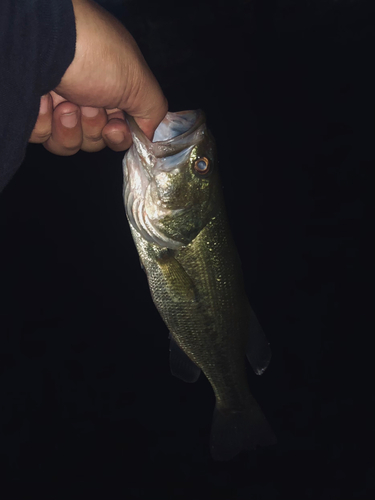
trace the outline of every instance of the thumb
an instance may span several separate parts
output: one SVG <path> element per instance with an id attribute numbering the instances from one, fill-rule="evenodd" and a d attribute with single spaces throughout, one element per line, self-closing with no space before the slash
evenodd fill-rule
<path id="1" fill-rule="evenodd" d="M 133 75 L 138 75 L 137 80 L 133 87 L 130 85 L 131 93 L 123 97 L 122 101 L 119 107 L 134 118 L 138 125 L 146 136 L 151 140 L 157 127 L 164 118 L 168 111 L 168 102 L 161 89 L 159 84 L 145 61 L 144 64 L 139 64 Z M 139 57 L 138 62 L 144 58 L 139 51 Z M 143 74 L 139 76 L 140 70 Z"/>

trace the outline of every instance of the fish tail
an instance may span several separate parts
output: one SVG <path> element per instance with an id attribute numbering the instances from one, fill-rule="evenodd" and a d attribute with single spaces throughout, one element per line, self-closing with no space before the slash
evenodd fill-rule
<path id="1" fill-rule="evenodd" d="M 232 459 L 243 450 L 254 450 L 257 445 L 264 446 L 276 444 L 276 437 L 257 403 L 253 400 L 251 407 L 241 411 L 221 411 L 216 406 L 214 411 L 210 442 L 212 459 L 219 461 L 224 461 Z"/>

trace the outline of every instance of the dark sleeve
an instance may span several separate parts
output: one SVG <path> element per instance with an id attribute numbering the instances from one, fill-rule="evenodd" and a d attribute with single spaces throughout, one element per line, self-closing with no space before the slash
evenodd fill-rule
<path id="1" fill-rule="evenodd" d="M 10 180 L 19 167 L 24 157 L 26 146 L 38 116 L 40 97 L 57 86 L 74 57 L 76 36 L 74 13 L 71 0 L 0 0 L 0 193 Z"/>

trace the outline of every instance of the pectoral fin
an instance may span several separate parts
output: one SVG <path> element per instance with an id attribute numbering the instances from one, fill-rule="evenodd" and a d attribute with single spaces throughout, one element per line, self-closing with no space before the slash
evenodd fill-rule
<path id="1" fill-rule="evenodd" d="M 198 296 L 196 288 L 193 281 L 179 262 L 175 258 L 173 252 L 167 251 L 159 255 L 156 261 L 162 273 L 165 280 L 165 289 L 168 293 L 171 300 L 175 302 L 197 302 Z M 170 367 L 172 375 L 186 382 L 191 383 L 195 382 L 199 377 L 201 370 L 195 364 L 179 346 L 170 333 Z"/>
<path id="2" fill-rule="evenodd" d="M 196 366 L 177 344 L 170 335 L 170 363 L 171 373 L 176 377 L 186 382 L 191 383 L 196 382 L 199 377 L 201 371 L 199 367 Z"/>
<path id="3" fill-rule="evenodd" d="M 197 295 L 196 288 L 192 280 L 183 267 L 171 254 L 167 252 L 157 259 L 157 262 L 162 272 L 166 282 L 166 288 L 169 292 L 171 300 L 176 301 L 187 301 L 192 302 L 197 300 Z"/>
<path id="4" fill-rule="evenodd" d="M 249 338 L 246 353 L 247 358 L 254 371 L 257 375 L 261 375 L 266 370 L 271 358 L 271 351 L 266 337 L 255 315 L 254 311 L 250 307 L 249 332 Z"/>

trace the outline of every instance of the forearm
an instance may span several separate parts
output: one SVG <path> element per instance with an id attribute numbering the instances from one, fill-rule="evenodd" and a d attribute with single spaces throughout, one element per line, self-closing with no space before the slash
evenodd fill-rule
<path id="1" fill-rule="evenodd" d="M 36 0 L 32 2 L 25 0 L 1 0 L 0 5 L 0 171 L 0 191 L 4 188 L 20 165 L 24 156 L 26 145 L 38 115 L 40 96 L 56 87 L 73 59 L 75 48 L 75 29 L 74 16 L 71 0 Z"/>

